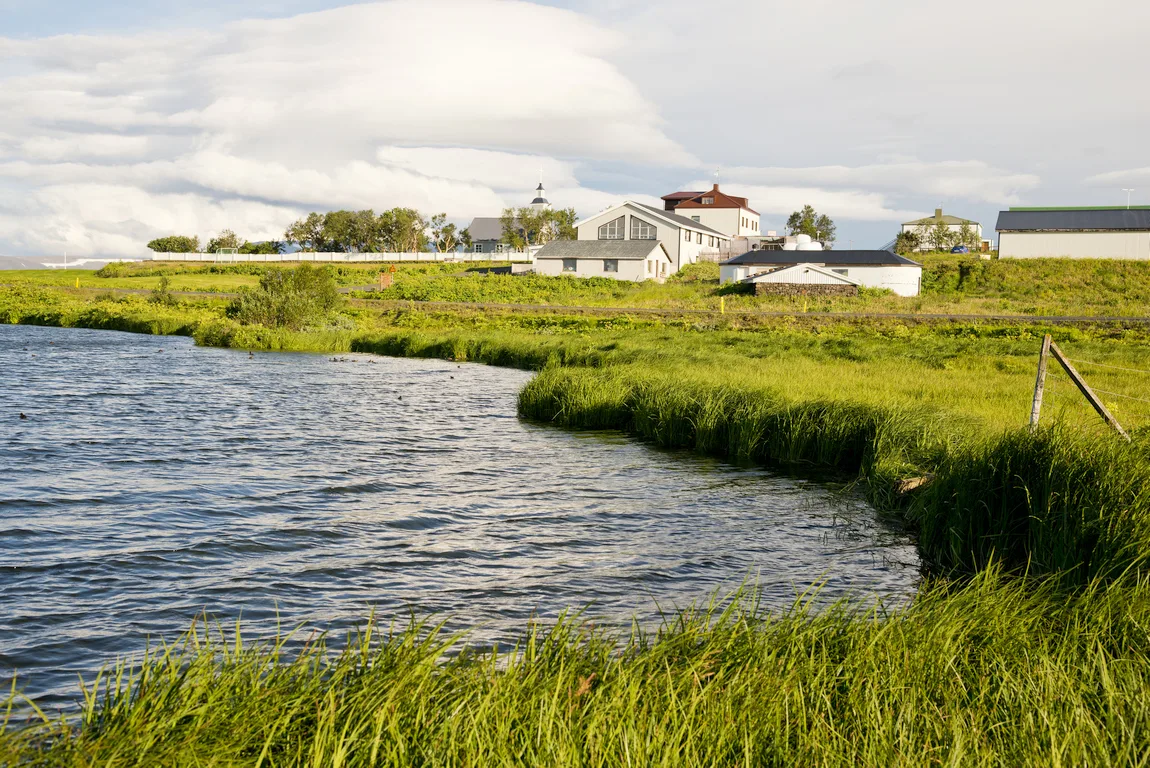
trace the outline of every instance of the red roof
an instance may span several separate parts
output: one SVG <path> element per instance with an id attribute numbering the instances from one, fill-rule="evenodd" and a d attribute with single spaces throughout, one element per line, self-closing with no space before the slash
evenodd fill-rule
<path id="1" fill-rule="evenodd" d="M 661 199 L 665 201 L 686 200 L 691 199 L 704 193 L 700 192 L 692 191 L 679 191 L 681 192 L 676 192 L 663 196 Z"/>
<path id="2" fill-rule="evenodd" d="M 685 200 L 676 206 L 676 210 L 686 208 L 718 208 L 722 209 L 741 208 L 757 215 L 757 212 L 750 208 L 747 198 L 731 196 L 721 192 L 716 183 L 710 192 L 696 193 L 689 199 Z M 706 204 L 702 203 L 702 197 L 713 198 L 713 202 Z"/>

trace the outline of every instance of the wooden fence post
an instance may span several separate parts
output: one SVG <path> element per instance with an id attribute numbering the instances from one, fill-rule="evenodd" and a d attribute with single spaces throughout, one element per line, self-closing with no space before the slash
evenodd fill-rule
<path id="1" fill-rule="evenodd" d="M 1098 397 L 1074 368 L 1056 344 L 1051 341 L 1050 351 L 1091 405 L 1102 418 L 1116 431 L 1128 441 L 1132 440 Z"/>
<path id="2" fill-rule="evenodd" d="M 1030 419 L 1030 426 L 1032 430 L 1038 426 L 1043 397 L 1048 362 L 1052 341 L 1051 334 L 1046 334 L 1043 340 L 1032 404 Z"/>

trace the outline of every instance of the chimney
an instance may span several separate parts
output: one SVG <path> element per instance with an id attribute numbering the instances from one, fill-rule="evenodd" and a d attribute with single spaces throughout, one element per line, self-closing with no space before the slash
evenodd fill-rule
<path id="1" fill-rule="evenodd" d="M 712 191 L 714 192 L 718 192 L 719 190 L 719 185 L 716 183 L 714 183 Z"/>
<path id="2" fill-rule="evenodd" d="M 941 208 L 936 208 L 935 211 L 935 218 L 937 219 L 941 219 L 943 214 Z"/>

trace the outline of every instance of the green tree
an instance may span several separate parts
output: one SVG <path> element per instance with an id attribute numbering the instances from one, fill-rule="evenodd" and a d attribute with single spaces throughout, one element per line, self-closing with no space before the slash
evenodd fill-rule
<path id="1" fill-rule="evenodd" d="M 473 246 L 473 239 L 469 230 L 469 228 L 464 228 L 459 234 L 459 241 L 465 251 L 470 251 Z"/>
<path id="2" fill-rule="evenodd" d="M 323 236 L 324 232 L 324 215 L 312 211 L 305 217 L 290 225 L 285 232 L 284 238 L 285 242 L 297 244 L 304 251 L 314 252 L 324 250 L 326 246 Z"/>
<path id="3" fill-rule="evenodd" d="M 185 236 L 173 235 L 154 239 L 147 244 L 147 247 L 154 252 L 165 253 L 195 253 L 200 251 L 200 242 L 198 236 Z"/>
<path id="4" fill-rule="evenodd" d="M 981 245 L 980 237 L 969 221 L 964 221 L 961 225 L 956 239 L 958 244 L 965 245 L 973 251 L 980 249 Z"/>
<path id="5" fill-rule="evenodd" d="M 270 269 L 261 276 L 258 289 L 244 289 L 227 307 L 227 315 L 244 324 L 257 324 L 269 327 L 299 330 L 325 323 L 342 302 L 331 267 L 319 267 L 303 264 L 294 269 Z"/>
<path id="6" fill-rule="evenodd" d="M 894 249 L 896 254 L 905 255 L 913 253 L 921 246 L 921 239 L 918 233 L 913 230 L 899 232 L 896 237 Z"/>
<path id="7" fill-rule="evenodd" d="M 943 219 L 939 218 L 930 227 L 927 240 L 931 248 L 935 251 L 941 251 L 948 250 L 954 242 L 954 237 L 949 227 Z"/>
<path id="8" fill-rule="evenodd" d="M 556 229 L 556 240 L 577 240 L 578 234 L 575 225 L 577 218 L 576 212 L 574 208 L 560 209 L 553 212 L 553 219 Z"/>
<path id="9" fill-rule="evenodd" d="M 216 253 L 222 249 L 239 249 L 243 243 L 240 237 L 233 231 L 229 229 L 225 229 L 218 235 L 210 240 L 205 249 L 207 253 Z"/>
<path id="10" fill-rule="evenodd" d="M 380 214 L 378 218 L 378 230 L 383 250 L 390 252 L 421 252 L 426 250 L 429 240 L 426 232 L 428 223 L 417 210 L 409 208 L 393 208 Z"/>
<path id="11" fill-rule="evenodd" d="M 239 247 L 239 253 L 244 254 L 278 254 L 282 252 L 284 244 L 278 241 L 266 241 L 257 243 L 245 242 Z"/>
<path id="12" fill-rule="evenodd" d="M 430 227 L 432 234 L 432 240 L 438 252 L 447 253 L 455 251 L 460 244 L 460 237 L 455 224 L 447 222 L 445 213 L 440 213 L 432 216 L 430 220 Z"/>
<path id="13" fill-rule="evenodd" d="M 806 234 L 816 241 L 823 243 L 824 247 L 828 249 L 832 247 L 836 236 L 836 225 L 827 215 L 818 213 L 809 205 L 805 205 L 800 211 L 793 212 L 788 218 L 786 227 L 790 235 Z"/>

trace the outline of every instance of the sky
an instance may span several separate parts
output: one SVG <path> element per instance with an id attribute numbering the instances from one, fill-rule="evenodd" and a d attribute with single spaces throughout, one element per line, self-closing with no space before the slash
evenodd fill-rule
<path id="1" fill-rule="evenodd" d="M 1150 100 L 1144 87 L 1150 70 L 1143 39 L 1150 26 L 1150 2 L 1104 0 L 1091 3 L 969 0 L 961 4 L 919 0 L 752 2 L 745 0 L 571 0 L 541 4 L 508 0 L 397 0 L 350 4 L 320 0 L 170 2 L 166 0 L 0 0 L 0 256 L 137 256 L 153 237 L 171 234 L 213 235 L 227 227 L 252 240 L 280 239 L 289 223 L 312 209 L 413 207 L 463 223 L 529 202 L 541 172 L 551 203 L 589 215 L 627 198 L 650 202 L 673 190 L 708 188 L 717 178 L 725 192 L 749 197 L 766 230 L 782 230 L 788 213 L 808 203 L 837 221 L 838 247 L 879 248 L 894 237 L 901 222 L 942 209 L 980 222 L 991 237 L 998 210 L 1017 205 L 1124 205 L 1150 202 Z"/>

